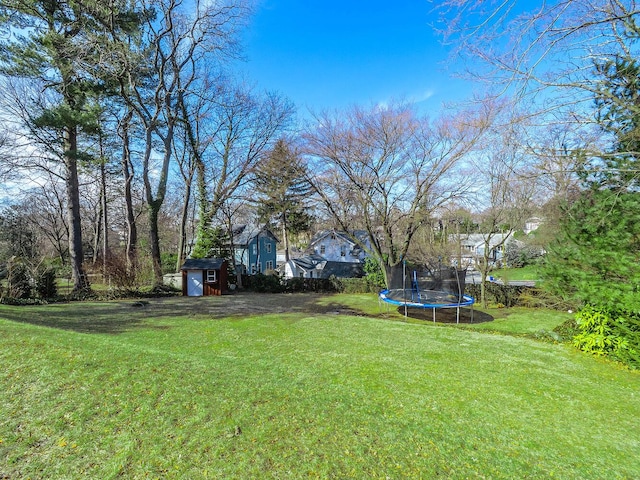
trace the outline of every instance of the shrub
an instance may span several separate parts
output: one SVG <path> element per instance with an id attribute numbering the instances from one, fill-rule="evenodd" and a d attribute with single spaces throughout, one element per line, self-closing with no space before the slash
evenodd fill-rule
<path id="1" fill-rule="evenodd" d="M 522 286 L 518 285 L 499 284 L 490 282 L 487 282 L 485 286 L 485 293 L 488 301 L 510 308 L 519 305 L 522 297 L 523 293 L 531 291 L 533 287 Z M 477 299 L 481 298 L 480 297 L 481 288 L 480 284 L 465 284 L 465 293 Z"/>
<path id="2" fill-rule="evenodd" d="M 543 254 L 543 252 L 541 248 L 534 246 L 522 241 L 514 240 L 515 241 L 508 242 L 505 248 L 505 263 L 512 268 L 519 268 L 535 264 Z"/>
<path id="3" fill-rule="evenodd" d="M 258 272 L 257 274 L 249 276 L 243 277 L 243 285 L 248 289 L 262 293 L 284 293 L 285 287 L 281 279 L 277 274 L 267 275 Z"/>
<path id="4" fill-rule="evenodd" d="M 376 280 L 371 280 L 368 276 L 361 278 L 340 278 L 332 277 L 331 281 L 336 291 L 343 293 L 355 294 L 360 293 L 378 293 L 382 288 L 377 284 Z"/>
<path id="5" fill-rule="evenodd" d="M 120 290 L 134 290 L 138 285 L 138 267 L 137 265 L 130 269 L 127 268 L 126 259 L 123 255 L 111 255 L 106 264 L 106 272 L 108 279 L 109 285 Z"/>
<path id="6" fill-rule="evenodd" d="M 35 279 L 35 289 L 39 298 L 44 299 L 49 299 L 57 297 L 56 272 L 57 274 L 56 268 L 51 267 L 46 268 L 37 275 Z"/>
<path id="7" fill-rule="evenodd" d="M 7 267 L 7 287 L 6 296 L 15 299 L 25 299 L 31 297 L 32 289 L 31 276 L 27 267 L 23 262 L 18 259 L 11 260 Z"/>
<path id="8" fill-rule="evenodd" d="M 640 320 L 639 315 L 625 312 L 613 312 L 601 307 L 588 305 L 575 315 L 579 333 L 573 337 L 573 345 L 582 351 L 600 356 L 609 356 L 634 368 L 640 368 Z"/>
<path id="9" fill-rule="evenodd" d="M 375 291 L 382 290 L 385 286 L 385 280 L 384 273 L 378 261 L 371 257 L 366 257 L 363 268 L 368 284 L 375 286 Z"/>
<path id="10" fill-rule="evenodd" d="M 295 278 L 287 279 L 285 283 L 285 291 L 291 293 L 311 292 L 332 293 L 336 292 L 335 286 L 329 279 L 307 278 L 299 278 Z"/>
<path id="11" fill-rule="evenodd" d="M 163 274 L 175 273 L 178 255 L 174 253 L 169 253 L 163 252 L 165 253 L 161 253 L 161 265 Z"/>
<path id="12" fill-rule="evenodd" d="M 554 332 L 558 334 L 563 341 L 572 341 L 573 339 L 580 331 L 577 323 L 575 319 L 567 320 L 553 329 Z"/>

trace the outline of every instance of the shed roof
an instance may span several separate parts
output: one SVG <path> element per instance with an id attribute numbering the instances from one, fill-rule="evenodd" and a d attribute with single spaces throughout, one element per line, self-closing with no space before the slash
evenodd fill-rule
<path id="1" fill-rule="evenodd" d="M 204 258 L 202 259 L 187 259 L 183 265 L 182 264 L 181 270 L 217 270 L 221 269 L 225 260 L 221 258 Z"/>

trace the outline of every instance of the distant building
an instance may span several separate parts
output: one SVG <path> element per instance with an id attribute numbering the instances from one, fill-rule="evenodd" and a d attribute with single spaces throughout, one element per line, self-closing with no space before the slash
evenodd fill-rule
<path id="1" fill-rule="evenodd" d="M 477 260 L 484 258 L 487 240 L 489 238 L 488 246 L 490 249 L 488 260 L 493 263 L 502 261 L 504 254 L 505 247 L 512 237 L 512 233 L 504 234 L 490 234 L 475 233 L 477 234 L 454 235 L 450 236 L 450 241 L 455 242 L 459 241 L 461 251 L 462 267 L 469 265 L 474 265 Z"/>
<path id="2" fill-rule="evenodd" d="M 276 254 L 278 239 L 269 229 L 266 225 L 260 226 L 255 226 L 241 225 L 233 228 L 233 244 L 234 250 L 233 254 L 236 268 L 240 268 L 241 273 L 252 275 L 258 273 L 263 273 L 276 268 L 277 252 Z"/>
<path id="3" fill-rule="evenodd" d="M 536 230 L 540 227 L 543 222 L 542 218 L 536 217 L 532 217 L 528 219 L 527 219 L 525 223 L 525 225 L 523 229 L 524 233 L 528 235 L 530 233 Z"/>
<path id="4" fill-rule="evenodd" d="M 182 292 L 184 296 L 202 296 L 221 295 L 227 291 L 227 264 L 226 260 L 218 258 L 207 258 L 203 259 L 187 259 L 181 268 L 182 274 Z"/>
<path id="5" fill-rule="evenodd" d="M 362 245 L 368 247 L 371 245 L 366 231 L 354 231 L 351 236 L 347 233 L 334 230 L 323 230 L 315 235 L 311 240 L 309 249 L 314 255 L 319 255 L 326 260 L 335 262 L 358 263 L 363 263 L 367 255 Z M 356 242 L 353 237 L 358 240 Z"/>

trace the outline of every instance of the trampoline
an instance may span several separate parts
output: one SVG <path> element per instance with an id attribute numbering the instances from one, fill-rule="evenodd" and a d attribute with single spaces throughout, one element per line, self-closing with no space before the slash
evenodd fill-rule
<path id="1" fill-rule="evenodd" d="M 403 288 L 382 290 L 379 294 L 380 300 L 393 305 L 405 307 L 405 316 L 407 316 L 407 308 L 433 309 L 433 321 L 436 322 L 436 309 L 456 308 L 456 323 L 460 322 L 460 307 L 471 307 L 471 322 L 473 322 L 473 305 L 475 301 L 473 297 L 464 294 L 465 278 L 466 274 L 465 270 L 460 271 L 454 268 L 449 269 L 440 269 L 438 276 L 429 271 L 427 275 L 419 276 L 417 270 L 412 271 L 411 288 L 406 288 L 406 274 L 403 275 Z"/>

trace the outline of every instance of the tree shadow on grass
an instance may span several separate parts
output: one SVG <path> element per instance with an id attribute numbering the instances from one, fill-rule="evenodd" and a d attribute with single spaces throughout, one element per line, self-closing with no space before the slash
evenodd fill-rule
<path id="1" fill-rule="evenodd" d="M 393 309 L 380 307 L 378 314 L 363 311 L 353 306 L 336 301 L 327 302 L 327 294 L 311 293 L 281 294 L 260 294 L 249 292 L 237 292 L 223 297 L 184 297 L 180 296 L 103 302 L 77 302 L 39 306 L 0 307 L 0 317 L 12 321 L 88 334 L 118 334 L 137 329 L 168 329 L 172 326 L 162 324 L 161 320 L 183 318 L 187 321 L 226 319 L 232 318 L 240 320 L 253 316 L 278 314 L 341 315 L 399 319 Z M 494 319 L 484 312 L 473 311 L 473 322 L 470 318 L 470 309 L 461 309 L 460 323 L 482 323 Z M 432 309 L 408 308 L 408 317 L 421 323 L 432 320 Z M 436 311 L 436 321 L 440 323 L 456 323 L 456 309 L 441 309 Z M 404 307 L 399 307 L 396 312 L 404 317 Z"/>
<path id="2" fill-rule="evenodd" d="M 147 302 L 132 301 L 126 302 L 90 303 L 78 302 L 66 304 L 54 304 L 35 307 L 31 306 L 5 308 L 0 310 L 0 318 L 16 322 L 89 334 L 118 334 L 137 328 L 168 328 L 148 324 L 147 320 L 151 317 L 164 316 L 151 311 Z"/>
<path id="3" fill-rule="evenodd" d="M 435 322 L 438 323 L 456 324 L 454 323 L 467 324 L 475 324 L 489 322 L 494 320 L 493 316 L 486 313 L 468 308 L 460 308 L 459 318 L 456 308 L 441 308 L 435 310 Z M 413 319 L 428 322 L 434 322 L 434 312 L 432 308 L 414 308 L 407 308 L 407 317 Z M 398 314 L 404 315 L 404 307 L 398 307 Z"/>

